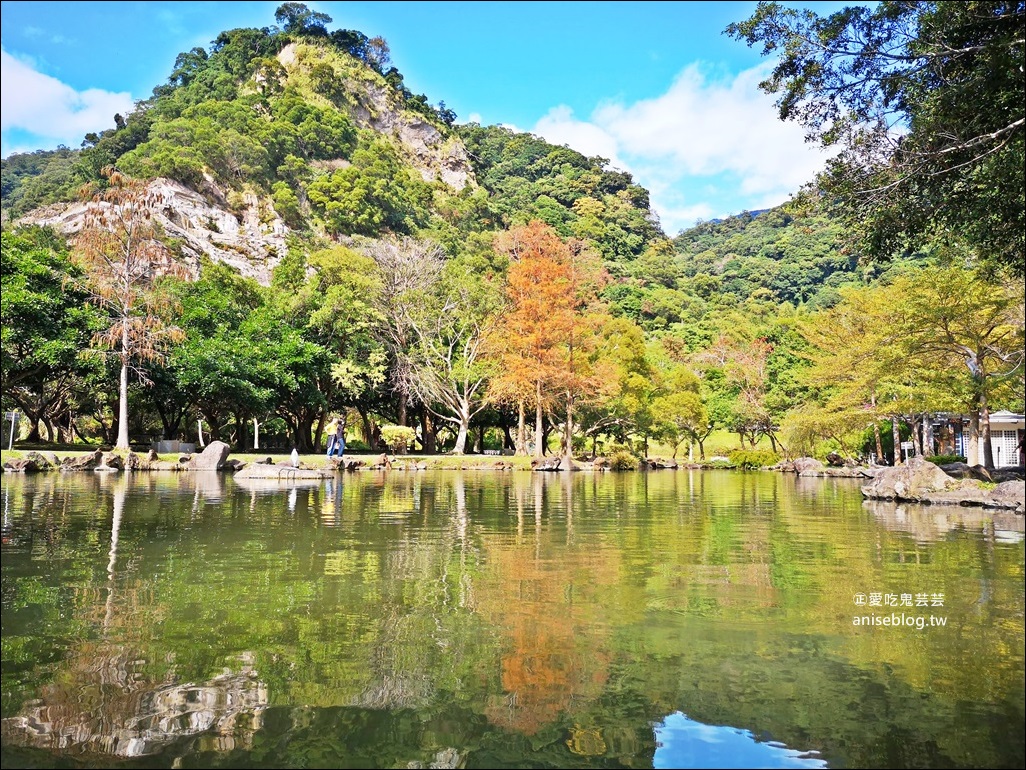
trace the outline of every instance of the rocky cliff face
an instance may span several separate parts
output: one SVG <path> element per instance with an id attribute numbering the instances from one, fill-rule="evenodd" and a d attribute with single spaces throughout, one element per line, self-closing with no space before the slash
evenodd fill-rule
<path id="1" fill-rule="evenodd" d="M 238 214 L 232 212 L 222 191 L 208 180 L 204 195 L 172 180 L 159 178 L 150 183 L 149 190 L 160 202 L 153 215 L 193 275 L 198 274 L 200 256 L 205 254 L 214 261 L 229 265 L 245 276 L 250 277 L 265 285 L 269 284 L 272 270 L 287 250 L 285 239 L 288 229 L 266 201 L 251 194 L 244 196 L 245 206 Z M 85 219 L 86 203 L 53 204 L 20 218 L 19 223 L 51 226 L 66 236 L 73 236 L 81 231 Z"/>
<path id="2" fill-rule="evenodd" d="M 396 143 L 401 153 L 412 167 L 418 170 L 425 181 L 440 180 L 456 191 L 476 184 L 471 165 L 464 146 L 459 140 L 445 138 L 437 128 L 416 114 L 400 109 L 394 103 L 394 96 L 385 84 L 373 78 L 349 82 L 347 90 L 350 101 L 348 107 L 349 116 L 357 126 L 391 137 Z M 312 59 L 311 48 L 293 43 L 285 47 L 278 55 L 278 59 L 287 72 L 294 71 L 306 65 Z"/>
<path id="3" fill-rule="evenodd" d="M 274 209 L 269 196 L 235 192 L 230 195 L 209 176 L 197 191 L 171 179 L 159 178 L 150 182 L 149 191 L 161 201 L 154 213 L 167 238 L 194 276 L 198 273 L 200 258 L 205 255 L 267 286 L 274 267 L 286 253 L 288 228 Z M 444 136 L 438 128 L 417 114 L 400 108 L 391 89 L 376 75 L 366 71 L 345 81 L 349 116 L 358 127 L 389 137 L 406 163 L 428 181 L 441 181 L 457 192 L 476 183 L 466 150 L 459 138 Z M 49 225 L 68 237 L 82 231 L 87 206 L 81 202 L 50 205 L 22 217 L 17 223 Z M 289 44 L 278 56 L 289 77 L 302 78 L 303 71 L 325 54 L 314 47 Z M 314 162 L 313 166 L 328 169 L 347 166 L 349 161 L 343 159 Z"/>

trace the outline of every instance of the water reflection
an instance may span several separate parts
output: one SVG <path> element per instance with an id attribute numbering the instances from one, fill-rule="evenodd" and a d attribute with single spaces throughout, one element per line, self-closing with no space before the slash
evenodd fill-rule
<path id="1" fill-rule="evenodd" d="M 657 744 L 653 762 L 653 768 L 825 768 L 828 764 L 814 752 L 800 752 L 773 741 L 757 739 L 750 731 L 726 726 L 706 725 L 691 719 L 680 711 L 668 716 L 654 728 Z"/>
<path id="2" fill-rule="evenodd" d="M 645 474 L 369 473 L 258 488 L 228 478 L 162 474 L 5 477 L 2 602 L 4 765 L 18 746 L 46 749 L 45 758 L 13 764 L 51 764 L 68 754 L 181 757 L 193 765 L 427 766 L 447 762 L 487 766 L 643 766 L 655 762 L 710 764 L 736 739 L 755 763 L 795 761 L 865 766 L 1020 765 L 1023 758 L 1023 543 L 1001 538 L 1008 524 L 950 517 L 941 528 L 934 509 L 864 507 L 857 483 L 752 474 L 680 472 Z M 853 626 L 853 594 L 872 591 L 944 593 L 945 628 L 869 629 Z"/>
<path id="3" fill-rule="evenodd" d="M 109 559 L 107 566 L 107 572 L 108 578 L 106 608 L 103 627 L 105 631 L 108 629 L 114 610 L 115 580 L 115 568 L 117 557 L 117 549 L 119 533 L 124 510 L 127 491 L 127 480 L 123 475 L 115 484 L 112 491 L 113 507 L 110 542 Z"/>
<path id="4" fill-rule="evenodd" d="M 965 531 L 978 533 L 986 537 L 995 537 L 1005 542 L 1022 542 L 1026 524 L 1023 516 L 1007 511 L 992 511 L 971 507 L 903 504 L 890 501 L 866 500 L 862 505 L 884 526 L 890 530 L 910 533 L 919 542 L 932 542 L 943 538 L 953 531 Z"/>
<path id="5" fill-rule="evenodd" d="M 223 752 L 252 746 L 253 735 L 262 727 L 261 715 L 269 703 L 268 690 L 251 667 L 245 665 L 237 672 L 228 671 L 202 684 L 151 682 L 143 675 L 145 661 L 133 660 L 123 653 L 83 646 L 69 664 L 77 669 L 72 688 L 56 682 L 43 688 L 41 697 L 28 702 L 18 715 L 1 720 L 4 744 L 42 749 L 78 756 L 96 754 L 129 758 L 156 754 L 183 738 L 201 735 L 208 736 L 198 748 Z"/>

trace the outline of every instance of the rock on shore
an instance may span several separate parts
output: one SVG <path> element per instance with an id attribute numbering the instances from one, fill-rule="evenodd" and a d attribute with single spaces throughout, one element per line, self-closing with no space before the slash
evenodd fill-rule
<path id="1" fill-rule="evenodd" d="M 954 479 L 939 467 L 921 457 L 912 457 L 903 465 L 884 469 L 869 483 L 861 487 L 865 498 L 917 502 L 930 504 L 983 506 L 989 508 L 1011 509 L 1021 514 L 1026 506 L 1026 481 L 1020 480 L 1005 481 L 990 488 L 973 479 Z"/>
<path id="2" fill-rule="evenodd" d="M 271 465 L 260 463 L 253 463 L 238 471 L 234 476 L 237 480 L 256 479 L 291 481 L 299 479 L 315 479 L 334 478 L 336 474 L 334 470 L 303 468 L 297 468 L 290 465 Z"/>

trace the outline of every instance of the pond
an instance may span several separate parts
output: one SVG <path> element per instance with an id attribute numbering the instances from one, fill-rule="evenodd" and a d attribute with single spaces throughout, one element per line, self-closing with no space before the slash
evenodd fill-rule
<path id="1" fill-rule="evenodd" d="M 4 767 L 1020 767 L 1024 765 L 1024 544 L 1022 516 L 863 502 L 856 480 L 802 479 L 776 472 L 678 471 L 642 473 L 362 472 L 290 487 L 205 473 L 5 475 L 2 482 L 2 763 Z"/>

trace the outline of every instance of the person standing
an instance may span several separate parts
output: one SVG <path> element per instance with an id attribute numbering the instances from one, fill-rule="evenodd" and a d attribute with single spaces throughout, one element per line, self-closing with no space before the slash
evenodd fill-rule
<path id="1" fill-rule="evenodd" d="M 337 430 L 341 420 L 334 416 L 329 422 L 327 426 L 327 444 L 326 457 L 331 457 L 335 446 Z"/>
<path id="2" fill-rule="evenodd" d="M 340 459 L 343 457 L 345 449 L 345 424 L 344 420 L 340 419 L 337 422 L 334 438 L 334 450 Z"/>

